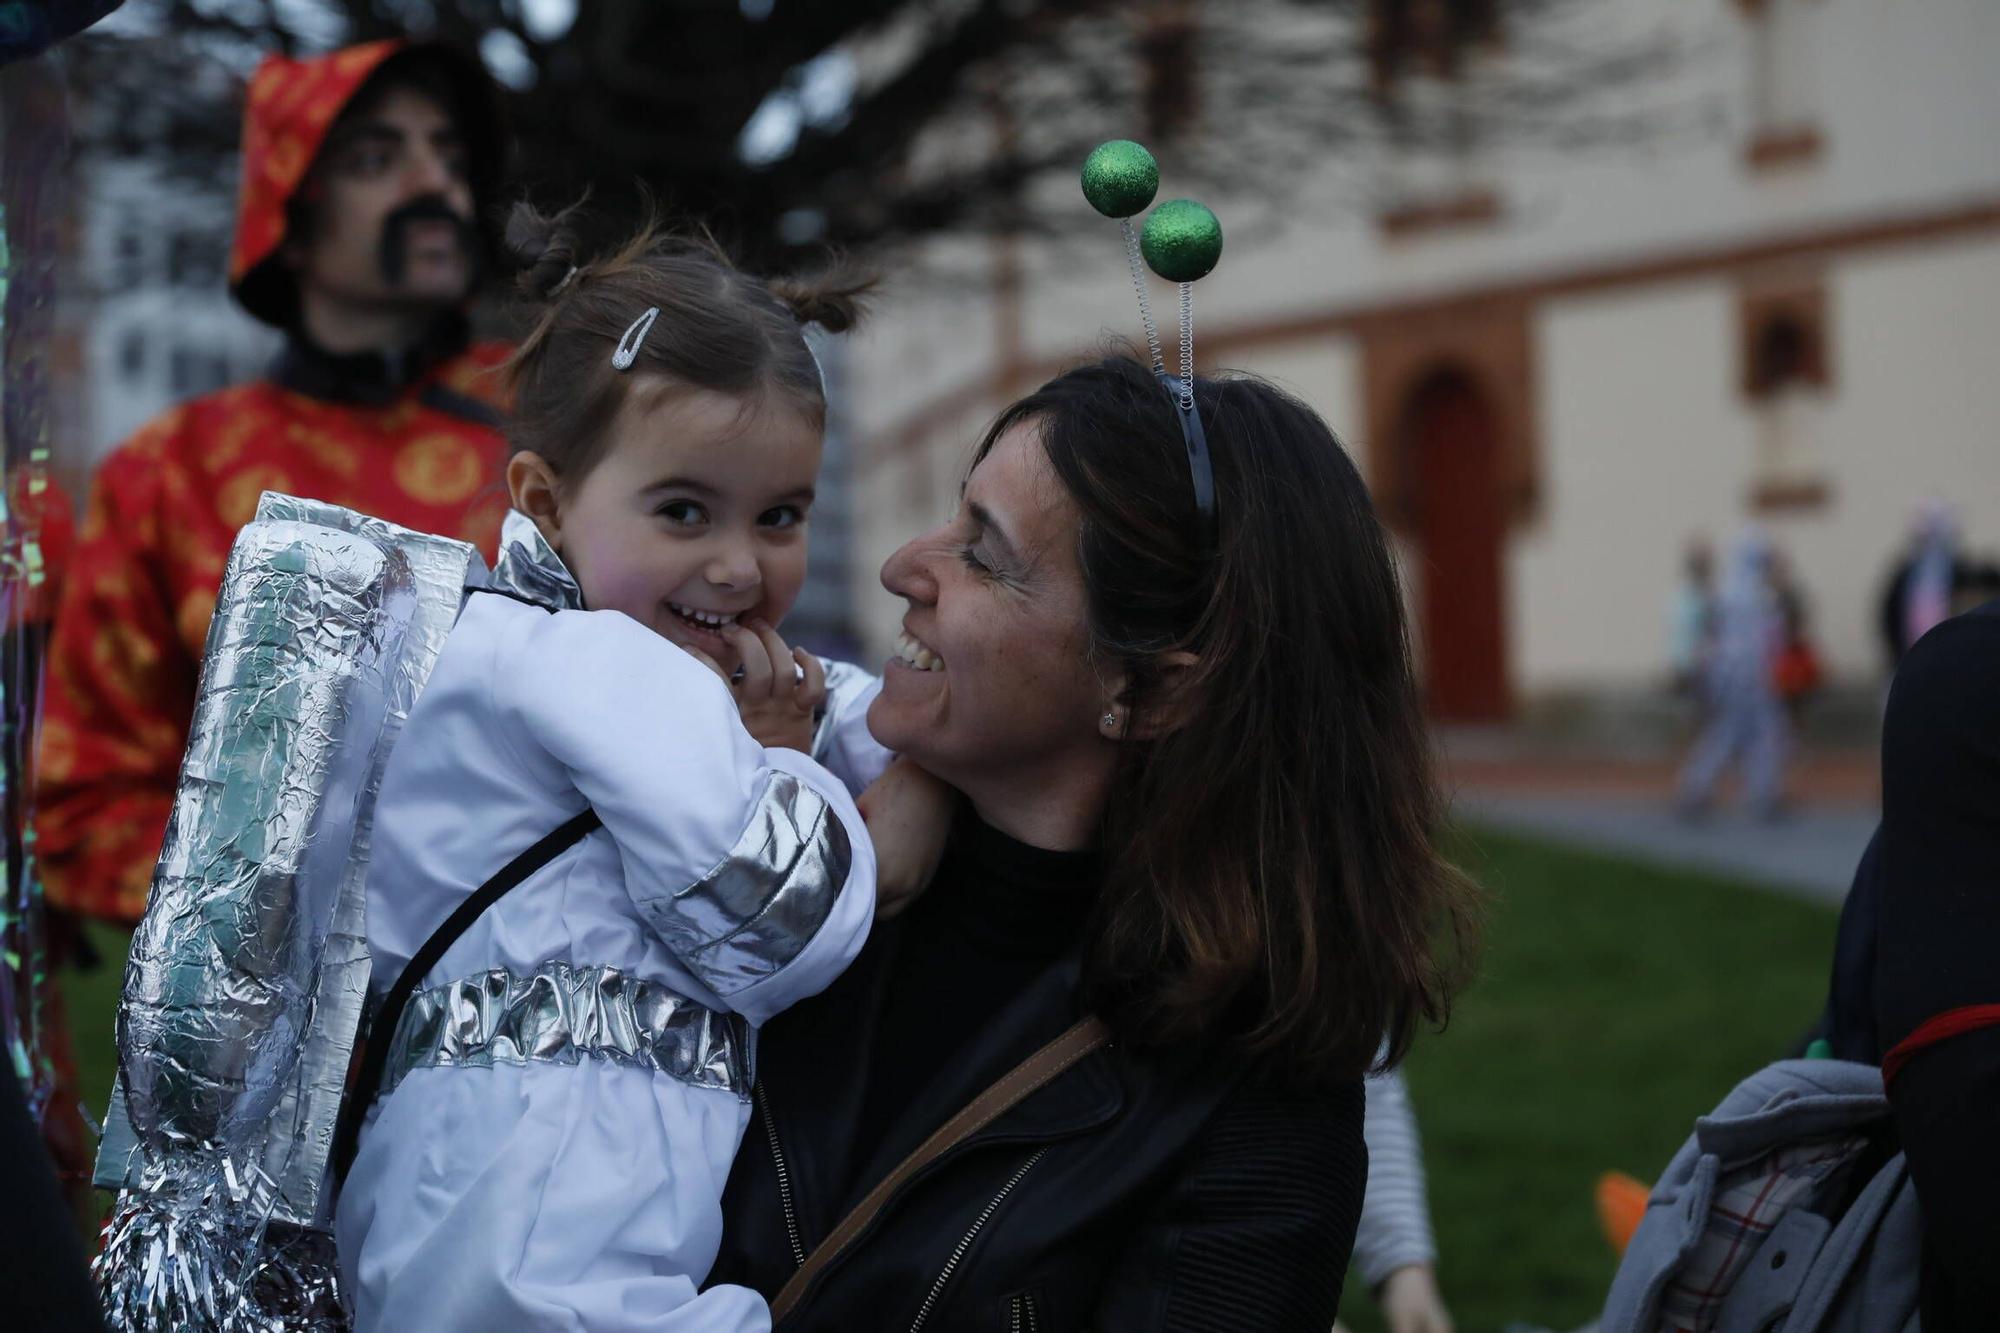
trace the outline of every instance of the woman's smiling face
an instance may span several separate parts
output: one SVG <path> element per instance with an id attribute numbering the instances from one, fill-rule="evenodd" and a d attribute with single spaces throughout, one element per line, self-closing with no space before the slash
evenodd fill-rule
<path id="1" fill-rule="evenodd" d="M 1066 791 L 1105 772 L 1114 751 L 1098 728 L 1116 682 L 1100 681 L 1089 660 L 1086 593 L 1077 555 L 1078 511 L 1049 466 L 1037 422 L 1025 420 L 1003 433 L 969 475 L 952 521 L 909 542 L 886 561 L 881 582 L 908 603 L 898 650 L 885 669 L 883 689 L 869 711 L 869 726 L 876 738 L 966 792 L 984 812 L 982 796 L 1037 790 Z"/>

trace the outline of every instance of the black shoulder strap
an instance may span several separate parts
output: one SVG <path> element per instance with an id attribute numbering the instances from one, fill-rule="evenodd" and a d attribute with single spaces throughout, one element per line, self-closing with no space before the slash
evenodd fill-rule
<path id="1" fill-rule="evenodd" d="M 463 901 L 417 950 L 385 995 L 364 1039 L 359 1067 L 340 1109 L 332 1146 L 332 1167 L 336 1191 L 343 1182 L 357 1149 L 362 1120 L 377 1095 L 400 1018 L 414 992 L 454 942 L 496 901 L 602 825 L 596 811 L 587 808 L 522 852 Z"/>

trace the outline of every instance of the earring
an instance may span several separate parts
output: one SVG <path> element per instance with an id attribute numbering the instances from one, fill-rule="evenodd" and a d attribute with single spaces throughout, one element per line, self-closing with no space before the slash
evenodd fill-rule
<path id="1" fill-rule="evenodd" d="M 1115 711 L 1107 711 L 1102 718 L 1102 725 L 1105 729 L 1110 730 L 1115 729 L 1118 721 Z"/>

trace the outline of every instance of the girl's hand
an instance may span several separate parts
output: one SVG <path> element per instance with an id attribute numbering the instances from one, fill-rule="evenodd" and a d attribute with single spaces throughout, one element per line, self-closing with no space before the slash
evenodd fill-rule
<path id="1" fill-rule="evenodd" d="M 959 797 L 958 792 L 903 756 L 897 756 L 856 801 L 875 846 L 877 861 L 877 921 L 892 918 L 907 908 L 927 888 L 938 867 Z"/>
<path id="2" fill-rule="evenodd" d="M 1425 1262 L 1396 1268 L 1382 1282 L 1376 1292 L 1377 1301 L 1390 1333 L 1453 1333 L 1453 1324 L 1436 1283 L 1433 1267 Z"/>
<path id="3" fill-rule="evenodd" d="M 809 755 L 816 730 L 816 712 L 826 695 L 825 670 L 816 657 L 802 649 L 789 648 L 771 625 L 760 620 L 728 626 L 724 634 L 737 650 L 741 666 L 740 677 L 729 682 L 745 727 L 752 737 L 768 748 L 789 748 Z"/>

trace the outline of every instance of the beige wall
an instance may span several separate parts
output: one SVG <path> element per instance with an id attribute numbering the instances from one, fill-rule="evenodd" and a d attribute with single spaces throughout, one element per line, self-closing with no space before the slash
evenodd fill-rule
<path id="1" fill-rule="evenodd" d="M 1739 390 L 1737 286 L 1719 278 L 1547 304 L 1537 320 L 1545 500 L 1542 521 L 1514 541 L 1509 560 L 1509 627 L 1516 682 L 1527 693 L 1581 685 L 1642 684 L 1661 672 L 1665 613 L 1683 540 L 1696 531 L 1725 542 L 1754 518 L 1747 506 L 1757 421 Z M 1791 557 L 1814 608 L 1816 633 L 1834 673 L 1862 679 L 1878 669 L 1874 599 L 1915 507 L 1930 496 L 1955 502 L 1970 545 L 2000 552 L 2000 377 L 1986 369 L 1987 350 L 2000 345 L 2000 237 L 1855 256 L 1828 268 L 1835 381 L 1815 432 L 1832 498 L 1820 508 L 1755 517 Z"/>

